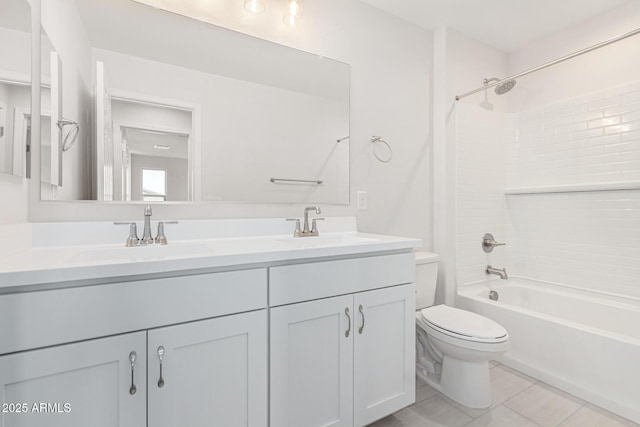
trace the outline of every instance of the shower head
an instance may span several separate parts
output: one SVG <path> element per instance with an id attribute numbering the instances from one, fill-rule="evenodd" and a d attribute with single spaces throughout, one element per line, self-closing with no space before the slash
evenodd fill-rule
<path id="1" fill-rule="evenodd" d="M 516 80 L 510 80 L 503 83 L 499 84 L 495 87 L 495 93 L 498 95 L 503 95 L 505 94 L 515 87 L 516 83 Z"/>

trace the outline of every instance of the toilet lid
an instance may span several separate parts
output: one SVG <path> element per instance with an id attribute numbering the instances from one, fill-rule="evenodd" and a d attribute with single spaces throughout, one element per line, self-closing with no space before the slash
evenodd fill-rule
<path id="1" fill-rule="evenodd" d="M 487 339 L 498 339 L 503 338 L 507 335 L 507 331 L 500 325 L 494 321 L 478 314 L 444 305 L 438 305 L 421 310 L 421 315 L 425 321 L 443 330 L 466 337 L 486 340 Z"/>

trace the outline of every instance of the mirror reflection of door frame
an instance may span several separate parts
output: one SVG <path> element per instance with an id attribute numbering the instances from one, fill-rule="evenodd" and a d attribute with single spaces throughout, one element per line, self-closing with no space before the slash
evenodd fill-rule
<path id="1" fill-rule="evenodd" d="M 8 167 L 5 157 L 9 155 L 8 151 L 7 142 L 8 133 L 7 128 L 7 105 L 0 98 L 0 171 L 5 171 Z M 11 164 L 11 168 L 14 169 L 12 165 Z"/>
<path id="2" fill-rule="evenodd" d="M 30 178 L 30 164 L 26 163 L 30 161 L 30 154 L 25 151 L 31 148 L 31 143 L 27 141 L 29 134 L 27 131 L 31 114 L 31 104 L 27 107 L 11 107 L 7 105 L 5 124 L 5 145 L 10 144 L 14 144 L 11 150 L 12 155 L 9 159 L 3 156 L 6 165 L 8 160 L 12 161 L 11 170 L 2 172 L 4 167 L 0 168 L 0 173 L 4 173 L 25 178 Z M 31 88 L 31 75 L 23 73 L 4 70 L 0 70 L 0 82 L 16 86 L 23 86 Z M 7 127 L 9 121 L 12 121 L 13 131 L 13 136 L 11 142 L 7 138 Z M 18 118 L 24 116 L 23 120 L 19 122 Z M 20 122 L 20 128 L 15 127 Z M 7 155 L 7 151 L 5 151 L 5 156 Z"/>
<path id="3" fill-rule="evenodd" d="M 201 157 L 201 108 L 200 104 L 179 100 L 171 99 L 116 89 L 110 89 L 109 92 L 112 101 L 119 101 L 144 104 L 156 107 L 170 108 L 187 111 L 191 113 L 191 128 L 188 132 L 184 129 L 163 128 L 158 126 L 152 126 L 144 124 L 136 124 L 121 122 L 117 122 L 125 127 L 131 127 L 170 133 L 180 133 L 189 135 L 188 148 L 188 189 L 189 201 L 198 201 L 202 200 L 201 191 L 201 165 L 200 161 Z M 114 133 L 121 139 L 121 133 L 120 128 L 116 129 L 116 124 L 114 121 Z"/>
<path id="4" fill-rule="evenodd" d="M 193 131 L 190 129 L 185 129 L 169 127 L 124 121 L 113 121 L 114 139 L 114 151 L 122 146 L 122 137 L 124 129 L 134 129 L 146 131 L 157 132 L 180 135 L 186 135 L 188 138 L 188 172 L 189 180 L 188 195 L 189 201 L 193 201 L 195 196 L 193 192 L 193 186 L 191 182 L 192 166 L 196 159 L 191 159 L 191 149 L 193 138 Z M 114 159 L 118 159 L 118 164 L 120 165 L 122 173 L 121 183 L 121 189 L 120 193 L 123 201 L 131 201 L 131 162 L 129 160 L 127 169 L 122 169 L 125 152 L 114 153 Z M 114 195 L 116 193 L 114 188 Z"/>
<path id="5" fill-rule="evenodd" d="M 31 145 L 29 132 L 31 116 L 31 109 L 16 107 L 14 110 L 14 125 L 13 142 L 14 146 L 13 155 L 13 174 L 19 176 L 30 178 L 30 159 Z M 41 112 L 41 117 L 50 117 L 50 112 Z M 19 148 L 17 151 L 15 147 Z"/>

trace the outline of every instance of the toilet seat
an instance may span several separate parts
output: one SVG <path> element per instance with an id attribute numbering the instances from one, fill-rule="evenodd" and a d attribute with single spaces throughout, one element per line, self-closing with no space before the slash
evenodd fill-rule
<path id="1" fill-rule="evenodd" d="M 421 320 L 430 328 L 448 337 L 465 341 L 477 343 L 503 343 L 508 341 L 508 335 L 506 330 L 500 325 L 492 320 L 478 314 L 458 309 L 444 305 L 440 305 L 426 308 L 420 311 Z"/>

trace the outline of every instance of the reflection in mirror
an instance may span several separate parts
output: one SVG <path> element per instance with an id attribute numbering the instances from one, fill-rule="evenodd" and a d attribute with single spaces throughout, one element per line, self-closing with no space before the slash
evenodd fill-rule
<path id="1" fill-rule="evenodd" d="M 30 178 L 30 120 L 31 88 L 30 84 L 31 50 L 31 13 L 29 4 L 27 0 L 0 0 L 0 173 Z"/>
<path id="2" fill-rule="evenodd" d="M 158 105 L 146 104 L 124 100 L 112 100 L 111 106 L 114 133 L 113 135 L 115 151 L 120 153 L 119 157 L 114 157 L 114 200 L 131 201 L 187 201 L 195 199 L 189 192 L 189 154 L 192 116 L 190 111 Z M 146 181 L 144 171 L 163 171 L 162 179 L 156 179 L 154 173 L 148 172 Z"/>
<path id="3" fill-rule="evenodd" d="M 47 129 L 43 131 L 45 123 L 41 123 L 41 147 L 47 147 L 42 150 L 41 163 L 41 195 L 44 200 L 69 199 L 84 200 L 93 198 L 95 183 L 92 173 L 91 124 L 91 110 L 92 88 L 90 49 L 87 39 L 76 36 L 82 28 L 82 23 L 74 9 L 75 5 L 73 1 L 52 0 L 41 2 L 42 13 L 41 44 L 41 115 L 50 119 L 46 123 Z"/>
<path id="4" fill-rule="evenodd" d="M 129 0 L 74 0 L 49 0 L 42 5 L 42 25 L 61 61 L 62 76 L 61 117 L 80 123 L 79 139 L 70 151 L 61 153 L 62 185 L 51 191 L 43 186 L 42 198 L 64 200 L 91 199 L 103 201 L 139 201 L 152 199 L 169 201 L 220 201 L 349 203 L 349 116 L 349 65 L 180 16 Z M 165 187 L 144 187 L 143 170 L 164 172 Z M 95 130 L 88 133 L 83 111 L 92 111 Z M 311 181 L 306 183 L 270 181 L 273 177 Z M 85 149 L 90 153 L 88 158 L 79 153 Z"/>

